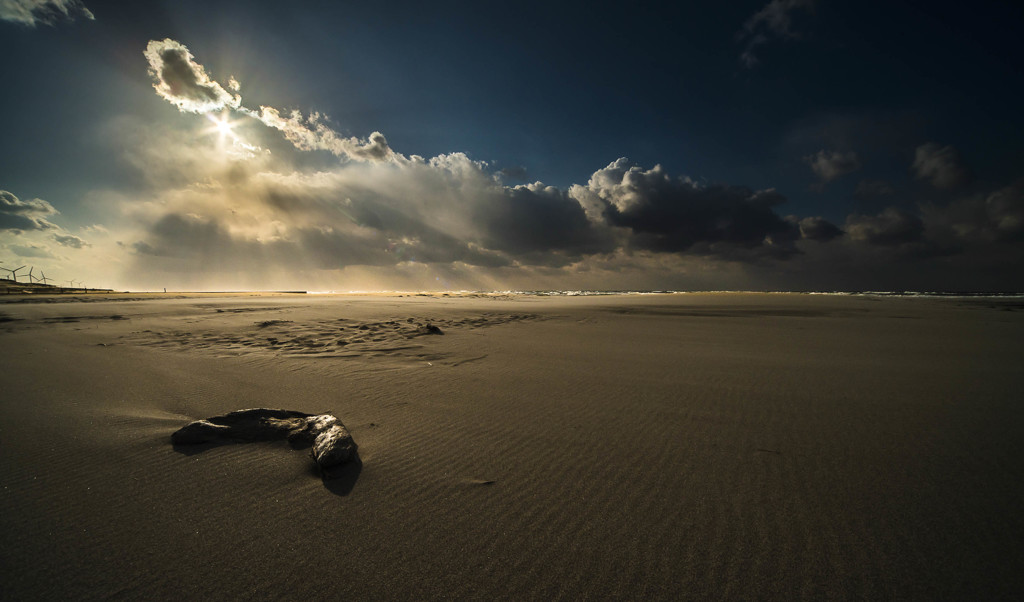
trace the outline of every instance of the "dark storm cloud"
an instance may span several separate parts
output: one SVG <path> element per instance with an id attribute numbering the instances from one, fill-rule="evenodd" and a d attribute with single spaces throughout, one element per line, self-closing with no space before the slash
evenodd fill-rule
<path id="1" fill-rule="evenodd" d="M 939 203 L 923 203 L 911 208 L 890 207 L 876 214 L 848 216 L 845 226 L 846 235 L 826 245 L 804 246 L 805 253 L 795 260 L 776 266 L 780 271 L 792 269 L 793 280 L 808 289 L 883 290 L 1019 290 L 1024 281 L 1019 267 L 1024 261 L 1024 181 L 988 193 L 974 194 Z"/>
<path id="2" fill-rule="evenodd" d="M 1024 182 L 1019 182 L 987 194 L 979 194 L 956 200 L 945 205 L 923 205 L 922 216 L 938 241 L 947 243 L 953 241 L 968 245 L 982 245 L 1024 242 Z"/>
<path id="3" fill-rule="evenodd" d="M 864 270 L 884 267 L 884 263 L 898 261 L 905 267 L 914 265 L 923 270 L 937 270 L 944 264 L 962 266 L 975 265 L 979 272 L 1013 272 L 1009 268 L 1024 257 L 1024 184 L 1019 182 L 990 193 L 976 194 L 941 203 L 923 203 L 914 211 L 890 207 L 875 215 L 850 215 L 846 221 L 846 249 L 852 253 L 848 263 Z"/>
<path id="4" fill-rule="evenodd" d="M 563 190 L 537 183 L 509 188 L 476 207 L 476 217 L 485 231 L 483 244 L 489 248 L 506 252 L 514 256 L 528 258 L 530 264 L 559 265 L 585 254 L 612 251 L 613 242 L 609 234 L 588 220 L 583 208 Z"/>
<path id="5" fill-rule="evenodd" d="M 206 113 L 227 108 L 237 108 L 241 101 L 239 96 L 232 96 L 218 83 L 210 78 L 203 66 L 195 62 L 193 56 L 187 47 L 171 39 L 150 41 L 144 53 L 149 63 L 150 74 L 155 80 L 154 87 L 158 94 L 176 106 L 183 112 Z"/>
<path id="6" fill-rule="evenodd" d="M 809 164 L 812 170 L 824 184 L 839 177 L 857 171 L 862 167 L 857 153 L 821 150 L 814 154 L 804 157 L 805 162 Z"/>
<path id="7" fill-rule="evenodd" d="M 912 170 L 917 178 L 928 181 L 934 188 L 945 189 L 952 189 L 967 183 L 972 178 L 956 149 L 952 145 L 942 146 L 936 143 L 930 142 L 916 147 Z"/>
<path id="8" fill-rule="evenodd" d="M 821 217 L 807 217 L 799 220 L 798 225 L 801 237 L 803 239 L 822 242 L 826 242 L 843 235 L 843 231 L 835 225 Z"/>
<path id="9" fill-rule="evenodd" d="M 623 158 L 594 173 L 586 187 L 574 186 L 570 192 L 588 212 L 592 219 L 598 215 L 610 225 L 627 229 L 630 233 L 628 245 L 635 248 L 664 252 L 712 255 L 732 258 L 766 256 L 785 257 L 797 252 L 793 244 L 800 236 L 798 227 L 775 213 L 773 208 L 785 202 L 785 198 L 774 190 L 753 191 L 745 187 L 722 184 L 709 186 L 700 185 L 687 178 L 670 178 L 659 165 L 647 171 Z"/>
<path id="10" fill-rule="evenodd" d="M 875 216 L 861 215 L 851 215 L 847 217 L 845 229 L 850 239 L 854 241 L 883 246 L 896 246 L 921 241 L 925 230 L 921 218 L 907 211 L 890 206 Z"/>
<path id="11" fill-rule="evenodd" d="M 760 62 L 754 51 L 758 47 L 775 38 L 795 38 L 800 36 L 792 29 L 792 12 L 798 9 L 813 10 L 815 0 L 772 0 L 744 23 L 742 30 L 737 35 L 737 39 L 745 43 L 744 50 L 740 57 L 741 64 L 748 68 L 752 68 Z"/>
<path id="12" fill-rule="evenodd" d="M 81 16 L 91 20 L 96 19 L 91 11 L 79 0 L 0 0 L 0 19 L 24 24 L 30 26 L 34 26 L 39 23 L 51 25 L 61 18 L 72 20 L 77 16 Z"/>
<path id="13" fill-rule="evenodd" d="M 46 217 L 58 214 L 57 210 L 47 201 L 40 199 L 21 200 L 12 193 L 4 190 L 0 190 L 0 230 L 8 230 L 17 232 L 35 230 L 60 229 L 56 225 L 48 221 Z"/>

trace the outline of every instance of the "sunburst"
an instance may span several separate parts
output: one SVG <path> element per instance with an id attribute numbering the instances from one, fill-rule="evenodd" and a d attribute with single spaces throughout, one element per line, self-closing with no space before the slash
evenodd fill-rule
<path id="1" fill-rule="evenodd" d="M 207 114 L 207 117 L 213 125 L 207 132 L 211 134 L 217 134 L 220 141 L 227 139 L 234 141 L 238 139 L 237 135 L 233 130 L 236 124 L 229 119 L 229 114 L 225 112 L 218 117 L 212 114 Z"/>

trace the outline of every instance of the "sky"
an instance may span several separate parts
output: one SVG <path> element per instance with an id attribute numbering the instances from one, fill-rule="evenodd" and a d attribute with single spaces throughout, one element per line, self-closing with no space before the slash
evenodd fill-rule
<path id="1" fill-rule="evenodd" d="M 1007 2 L 760 0 L 725 2 L 480 2 L 210 1 L 0 0 L 0 268 L 25 267 L 58 283 L 130 290 L 865 290 L 1024 291 L 1024 111 L 1024 4 Z"/>

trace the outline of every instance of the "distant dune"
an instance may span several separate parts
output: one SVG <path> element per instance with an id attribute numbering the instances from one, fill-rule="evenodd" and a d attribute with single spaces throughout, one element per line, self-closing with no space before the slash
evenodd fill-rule
<path id="1" fill-rule="evenodd" d="M 76 287 L 64 287 L 53 285 L 34 282 L 16 282 L 12 280 L 4 279 L 0 281 L 0 295 L 7 294 L 53 294 L 82 293 L 87 292 L 94 293 L 113 292 L 112 289 Z"/>

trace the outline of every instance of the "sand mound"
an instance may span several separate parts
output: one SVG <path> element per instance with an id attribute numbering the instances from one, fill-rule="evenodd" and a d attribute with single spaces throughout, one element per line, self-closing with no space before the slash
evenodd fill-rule
<path id="1" fill-rule="evenodd" d="M 192 422 L 172 434 L 170 439 L 174 445 L 189 445 L 215 442 L 248 442 L 286 439 L 293 447 L 299 448 L 312 446 L 312 456 L 320 468 L 329 468 L 349 461 L 356 449 L 356 445 L 344 425 L 332 414 L 313 415 L 289 410 L 261 408 L 239 410 L 226 414 Z"/>

